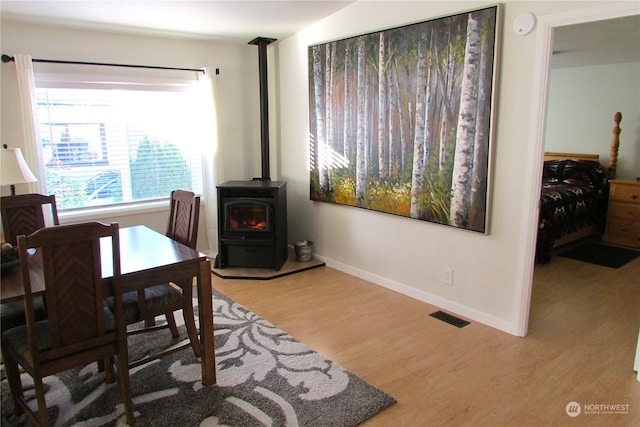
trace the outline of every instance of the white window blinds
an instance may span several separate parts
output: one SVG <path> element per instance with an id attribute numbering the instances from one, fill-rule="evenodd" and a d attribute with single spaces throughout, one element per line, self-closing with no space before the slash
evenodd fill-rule
<path id="1" fill-rule="evenodd" d="M 41 144 L 48 192 L 55 195 L 60 211 L 104 205 L 110 205 L 168 199 L 172 190 L 179 188 L 202 193 L 201 128 L 203 124 L 199 94 L 194 73 L 184 73 L 194 78 L 173 79 L 144 76 L 149 70 L 128 70 L 108 75 L 36 72 L 37 104 Z"/>

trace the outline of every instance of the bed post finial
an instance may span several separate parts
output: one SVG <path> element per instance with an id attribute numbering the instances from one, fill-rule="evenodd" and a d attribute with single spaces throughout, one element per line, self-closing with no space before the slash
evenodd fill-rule
<path id="1" fill-rule="evenodd" d="M 612 130 L 612 134 L 613 134 L 610 147 L 610 160 L 608 170 L 608 177 L 611 181 L 611 179 L 615 179 L 617 166 L 617 161 L 620 141 L 619 136 L 621 132 L 620 126 L 619 126 L 623 115 L 619 112 L 614 113 L 614 122 L 615 124 Z"/>

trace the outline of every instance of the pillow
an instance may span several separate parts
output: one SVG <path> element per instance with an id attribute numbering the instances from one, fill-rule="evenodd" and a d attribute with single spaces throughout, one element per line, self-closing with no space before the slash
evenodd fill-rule
<path id="1" fill-rule="evenodd" d="M 608 183 L 605 169 L 599 162 L 590 160 L 579 160 L 566 159 L 562 160 L 549 160 L 544 162 L 543 173 L 543 182 L 562 182 L 573 185 L 586 185 L 600 188 Z"/>

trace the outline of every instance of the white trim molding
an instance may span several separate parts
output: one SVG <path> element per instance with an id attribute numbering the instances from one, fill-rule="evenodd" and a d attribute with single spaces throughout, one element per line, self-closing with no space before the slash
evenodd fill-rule
<path id="1" fill-rule="evenodd" d="M 535 251 L 537 231 L 539 192 L 539 184 L 541 180 L 542 168 L 537 166 L 543 162 L 550 68 L 550 63 L 553 46 L 553 32 L 555 27 L 598 21 L 636 15 L 640 14 L 640 3 L 636 1 L 614 2 L 609 4 L 577 10 L 568 11 L 538 16 L 536 49 L 534 53 L 534 62 L 536 69 L 534 75 L 536 79 L 532 85 L 532 106 L 531 129 L 529 137 L 529 158 L 533 159 L 531 166 L 530 175 L 535 178 L 530 183 L 529 193 L 531 197 L 530 202 L 526 211 L 530 213 L 525 219 L 528 232 L 523 242 L 523 252 L 527 257 L 522 270 L 521 283 L 516 300 L 517 306 L 515 312 L 520 314 L 516 321 L 516 335 L 523 336 L 527 335 L 535 259 Z"/>

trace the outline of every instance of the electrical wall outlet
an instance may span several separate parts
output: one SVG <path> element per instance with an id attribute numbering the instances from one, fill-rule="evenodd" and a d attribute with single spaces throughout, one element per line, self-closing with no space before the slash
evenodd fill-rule
<path id="1" fill-rule="evenodd" d="M 443 282 L 445 285 L 452 286 L 453 284 L 453 278 L 454 272 L 452 268 L 446 268 L 444 271 Z"/>

